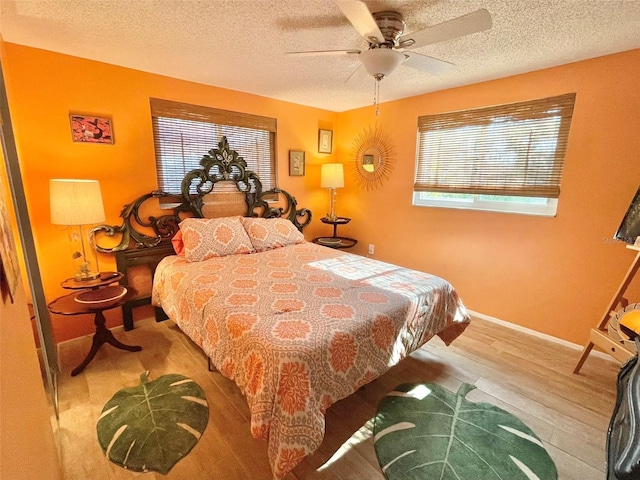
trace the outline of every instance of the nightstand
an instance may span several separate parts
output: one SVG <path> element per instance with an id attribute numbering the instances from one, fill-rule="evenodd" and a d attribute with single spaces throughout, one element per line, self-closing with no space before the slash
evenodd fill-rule
<path id="1" fill-rule="evenodd" d="M 335 219 L 331 219 L 324 217 L 320 219 L 323 223 L 333 225 L 333 236 L 329 237 L 319 237 L 314 239 L 313 243 L 337 249 L 341 249 L 350 248 L 354 246 L 358 243 L 356 239 L 345 237 L 337 236 L 337 229 L 338 225 L 344 225 L 350 222 L 352 219 L 345 217 L 336 217 Z"/>
<path id="2" fill-rule="evenodd" d="M 65 289 L 74 290 L 83 290 L 97 288 L 109 285 L 120 281 L 124 275 L 119 272 L 101 272 L 97 278 L 88 280 L 75 280 L 75 278 L 69 278 L 61 282 L 61 287 Z"/>
<path id="3" fill-rule="evenodd" d="M 71 375 L 75 376 L 82 372 L 95 356 L 102 344 L 107 343 L 117 348 L 129 351 L 140 351 L 142 347 L 126 345 L 117 340 L 109 329 L 105 325 L 106 321 L 103 311 L 120 307 L 126 302 L 136 297 L 138 293 L 135 288 L 127 287 L 127 293 L 115 302 L 103 306 L 94 304 L 81 303 L 76 301 L 76 297 L 84 293 L 108 286 L 120 280 L 124 276 L 118 272 L 106 272 L 100 274 L 100 277 L 93 280 L 77 281 L 72 278 L 62 282 L 62 288 L 77 290 L 73 293 L 60 297 L 48 304 L 48 308 L 51 313 L 69 316 L 88 314 L 94 314 L 94 324 L 96 329 L 93 339 L 91 349 L 82 363 L 72 370 Z"/>
<path id="4" fill-rule="evenodd" d="M 136 307 L 149 304 L 151 303 L 151 293 L 153 278 L 157 265 L 164 257 L 176 254 L 171 244 L 162 244 L 154 247 L 129 249 L 115 253 L 117 267 L 118 271 L 124 275 L 122 279 L 121 284 L 134 286 L 138 291 L 140 295 L 123 304 L 123 323 L 125 331 L 133 330 L 134 326 L 132 309 Z M 156 321 L 162 321 L 168 318 L 164 311 L 159 307 L 154 307 Z"/>

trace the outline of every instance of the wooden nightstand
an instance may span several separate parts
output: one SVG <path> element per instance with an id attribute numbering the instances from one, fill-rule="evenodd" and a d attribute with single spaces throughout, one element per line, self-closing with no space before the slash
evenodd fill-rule
<path id="1" fill-rule="evenodd" d="M 75 376 L 84 370 L 94 357 L 102 344 L 108 343 L 117 348 L 129 351 L 140 351 L 142 347 L 126 345 L 117 340 L 105 325 L 104 311 L 119 307 L 136 296 L 138 292 L 133 287 L 128 287 L 125 295 L 116 302 L 105 306 L 99 306 L 76 302 L 76 296 L 85 292 L 103 287 L 119 280 L 123 276 L 117 272 L 107 272 L 98 279 L 80 282 L 70 279 L 65 280 L 62 284 L 64 288 L 78 290 L 71 294 L 60 297 L 48 304 L 48 308 L 51 313 L 69 316 L 88 314 L 94 314 L 94 324 L 96 328 L 92 343 L 91 349 L 82 363 L 72 370 L 71 375 Z M 87 285 L 83 290 L 75 284 Z"/>
<path id="2" fill-rule="evenodd" d="M 62 288 L 73 290 L 82 290 L 96 288 L 106 286 L 118 282 L 123 278 L 123 274 L 119 272 L 101 272 L 97 278 L 89 280 L 83 280 L 79 281 L 72 277 L 65 280 L 61 283 Z"/>
<path id="3" fill-rule="evenodd" d="M 326 217 L 321 218 L 322 223 L 333 225 L 333 236 L 329 237 L 320 237 L 313 239 L 313 243 L 337 249 L 341 249 L 350 248 L 356 245 L 358 241 L 352 238 L 337 236 L 337 226 L 349 223 L 352 219 L 345 217 L 337 217 L 333 220 Z"/>
<path id="4" fill-rule="evenodd" d="M 153 278 L 157 265 L 164 257 L 176 254 L 171 244 L 162 244 L 154 247 L 129 249 L 122 251 L 115 252 L 117 268 L 123 275 L 121 284 L 134 286 L 139 291 L 139 295 L 123 304 L 123 319 L 124 329 L 127 331 L 134 328 L 132 309 L 139 306 L 146 305 L 151 303 L 151 289 Z M 164 311 L 158 307 L 154 307 L 156 321 L 160 322 L 168 318 Z"/>

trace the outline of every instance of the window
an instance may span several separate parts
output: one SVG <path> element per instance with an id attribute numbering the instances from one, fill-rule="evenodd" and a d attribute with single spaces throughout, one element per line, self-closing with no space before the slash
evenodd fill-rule
<path id="1" fill-rule="evenodd" d="M 276 186 L 276 162 L 275 157 L 276 119 L 254 115 L 151 98 L 150 102 L 153 126 L 158 184 L 158 189 L 171 193 L 180 193 L 182 179 L 187 172 L 199 166 L 202 156 L 217 145 L 223 136 L 227 137 L 230 147 L 243 157 L 249 169 L 257 173 L 261 180 L 264 192 Z"/>
<path id="2" fill-rule="evenodd" d="M 413 200 L 413 205 L 421 205 L 476 209 L 555 216 L 575 94 L 571 93 L 555 97 L 478 109 L 418 117 L 418 145 Z"/>

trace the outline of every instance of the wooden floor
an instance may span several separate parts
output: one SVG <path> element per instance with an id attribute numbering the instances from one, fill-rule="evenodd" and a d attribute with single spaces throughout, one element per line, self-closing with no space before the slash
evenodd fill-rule
<path id="1" fill-rule="evenodd" d="M 248 406 L 236 386 L 217 372 L 208 372 L 205 355 L 170 321 L 158 323 L 150 319 L 136 322 L 136 328 L 129 332 L 114 328 L 115 336 L 125 343 L 142 345 L 143 350 L 134 354 L 105 345 L 85 371 L 74 378 L 69 373 L 85 356 L 90 347 L 90 336 L 60 344 L 59 351 L 62 372 L 59 379 L 60 419 L 56 426 L 61 452 L 65 480 L 133 479 L 236 479 L 267 480 L 272 478 L 266 454 L 267 443 L 250 437 Z M 437 337 L 383 376 L 327 410 L 325 439 L 318 452 L 306 459 L 286 479 L 383 480 L 373 448 L 371 429 L 378 402 L 398 384 L 410 382 L 436 382 L 455 392 L 462 382 L 473 383 L 478 388 L 468 396 L 475 401 L 486 401 L 512 412 L 532 428 L 542 440 L 557 466 L 560 480 L 600 480 L 604 478 L 605 436 L 615 399 L 615 381 L 619 364 L 591 355 L 578 376 L 572 373 L 579 351 L 475 318 L 467 331 L 448 348 Z M 198 445 L 167 474 L 130 472 L 105 460 L 98 442 L 95 427 L 103 406 L 118 389 L 138 384 L 140 373 L 148 369 L 152 380 L 166 373 L 179 373 L 194 379 L 206 392 L 210 410 L 209 423 Z"/>

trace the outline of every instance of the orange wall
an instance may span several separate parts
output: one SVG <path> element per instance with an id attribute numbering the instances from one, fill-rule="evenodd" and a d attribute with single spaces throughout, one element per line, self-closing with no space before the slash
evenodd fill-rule
<path id="1" fill-rule="evenodd" d="M 273 117 L 278 120 L 278 185 L 296 196 L 300 206 L 311 207 L 318 202 L 324 203 L 326 193 L 319 188 L 319 165 L 332 159 L 331 155 L 316 153 L 318 128 L 334 129 L 337 122 L 337 113 L 302 106 L 258 96 L 203 85 L 22 46 L 6 43 L 5 74 L 10 79 L 8 94 L 27 198 L 46 295 L 48 302 L 66 292 L 59 286 L 60 282 L 71 275 L 66 232 L 50 223 L 49 214 L 48 183 L 50 178 L 92 178 L 100 181 L 108 224 L 120 224 L 118 216 L 123 205 L 141 195 L 157 188 L 154 150 L 149 105 L 149 96 Z M 113 121 L 115 145 L 72 143 L 68 113 L 110 116 Z M 52 323 L 57 341 L 93 332 L 91 318 L 53 316 Z M 306 151 L 306 175 L 302 177 L 288 177 L 288 153 L 290 149 Z M 100 254 L 99 262 L 101 270 L 116 269 L 112 256 Z M 120 323 L 120 312 L 116 310 L 107 312 L 109 327 Z M 315 229 L 322 228 L 317 215 L 314 224 L 304 232 L 311 239 Z"/>
<path id="2" fill-rule="evenodd" d="M 377 122 L 394 139 L 395 169 L 381 189 L 367 192 L 356 187 L 347 170 L 346 187 L 338 192 L 337 214 L 353 217 L 353 222 L 338 229 L 341 234 L 360 239 L 354 252 L 365 254 L 367 244 L 375 243 L 375 258 L 435 273 L 453 282 L 470 309 L 578 343 L 582 344 L 620 282 L 633 255 L 620 244 L 610 240 L 640 182 L 640 135 L 640 90 L 636 87 L 640 72 L 640 51 L 636 50 L 531 73 L 382 104 Z M 138 195 L 156 188 L 153 146 L 148 100 L 151 96 L 276 117 L 278 121 L 279 184 L 296 196 L 301 206 L 311 207 L 316 218 L 305 234 L 308 239 L 330 232 L 318 219 L 327 212 L 328 194 L 319 187 L 319 164 L 338 160 L 348 164 L 354 138 L 367 126 L 376 124 L 372 107 L 337 114 L 262 97 L 206 86 L 17 45 L 6 44 L 5 72 L 10 78 L 9 97 L 47 298 L 52 299 L 63 292 L 58 283 L 70 274 L 66 259 L 67 235 L 48 223 L 48 179 L 56 177 L 96 178 L 101 181 L 108 223 L 116 224 L 121 206 Z M 577 91 L 575 108 L 557 217 L 551 218 L 411 206 L 417 115 L 526 100 Z M 70 112 L 112 116 L 116 143 L 112 146 L 71 143 L 68 116 Z M 71 318 L 53 318 L 57 340 L 92 331 L 91 321 Z M 288 177 L 288 149 L 307 151 L 306 177 Z M 317 154 L 317 128 L 334 129 L 334 155 Z M 114 268 L 112 259 L 101 255 L 101 269 Z"/>
<path id="3" fill-rule="evenodd" d="M 367 243 L 375 244 L 375 258 L 437 274 L 453 282 L 469 309 L 580 344 L 586 342 L 589 329 L 597 323 L 635 255 L 623 245 L 611 239 L 640 183 L 640 49 L 586 61 L 383 104 L 377 122 L 393 140 L 395 151 L 395 170 L 383 187 L 373 192 L 365 192 L 350 182 L 338 195 L 338 213 L 355 219 L 341 231 L 360 240 L 355 252 L 365 254 Z M 520 101 L 567 93 L 577 92 L 557 215 L 553 218 L 411 206 L 418 116 Z M 337 140 L 338 158 L 348 163 L 353 140 L 363 128 L 376 122 L 372 106 L 340 114 Z M 635 288 L 629 301 L 640 301 Z M 385 89 L 383 80 L 381 90 L 383 98 Z"/>
<path id="4" fill-rule="evenodd" d="M 30 321 L 26 295 L 22 282 L 19 282 L 12 302 L 6 295 L 0 293 L 0 478 L 7 479 L 27 478 L 37 480 L 50 480 L 61 479 L 60 466 L 50 420 L 52 411 L 48 405 Z M 7 209 L 12 221 L 11 228 L 15 225 L 15 217 L 12 205 L 7 177 L 3 148 L 0 147 L 0 192 L 4 192 L 4 198 L 0 200 L 8 202 Z M 3 58 L 3 42 L 0 36 L 0 58 Z M 7 233 L 13 234 L 15 243 L 19 241 L 17 231 Z"/>

